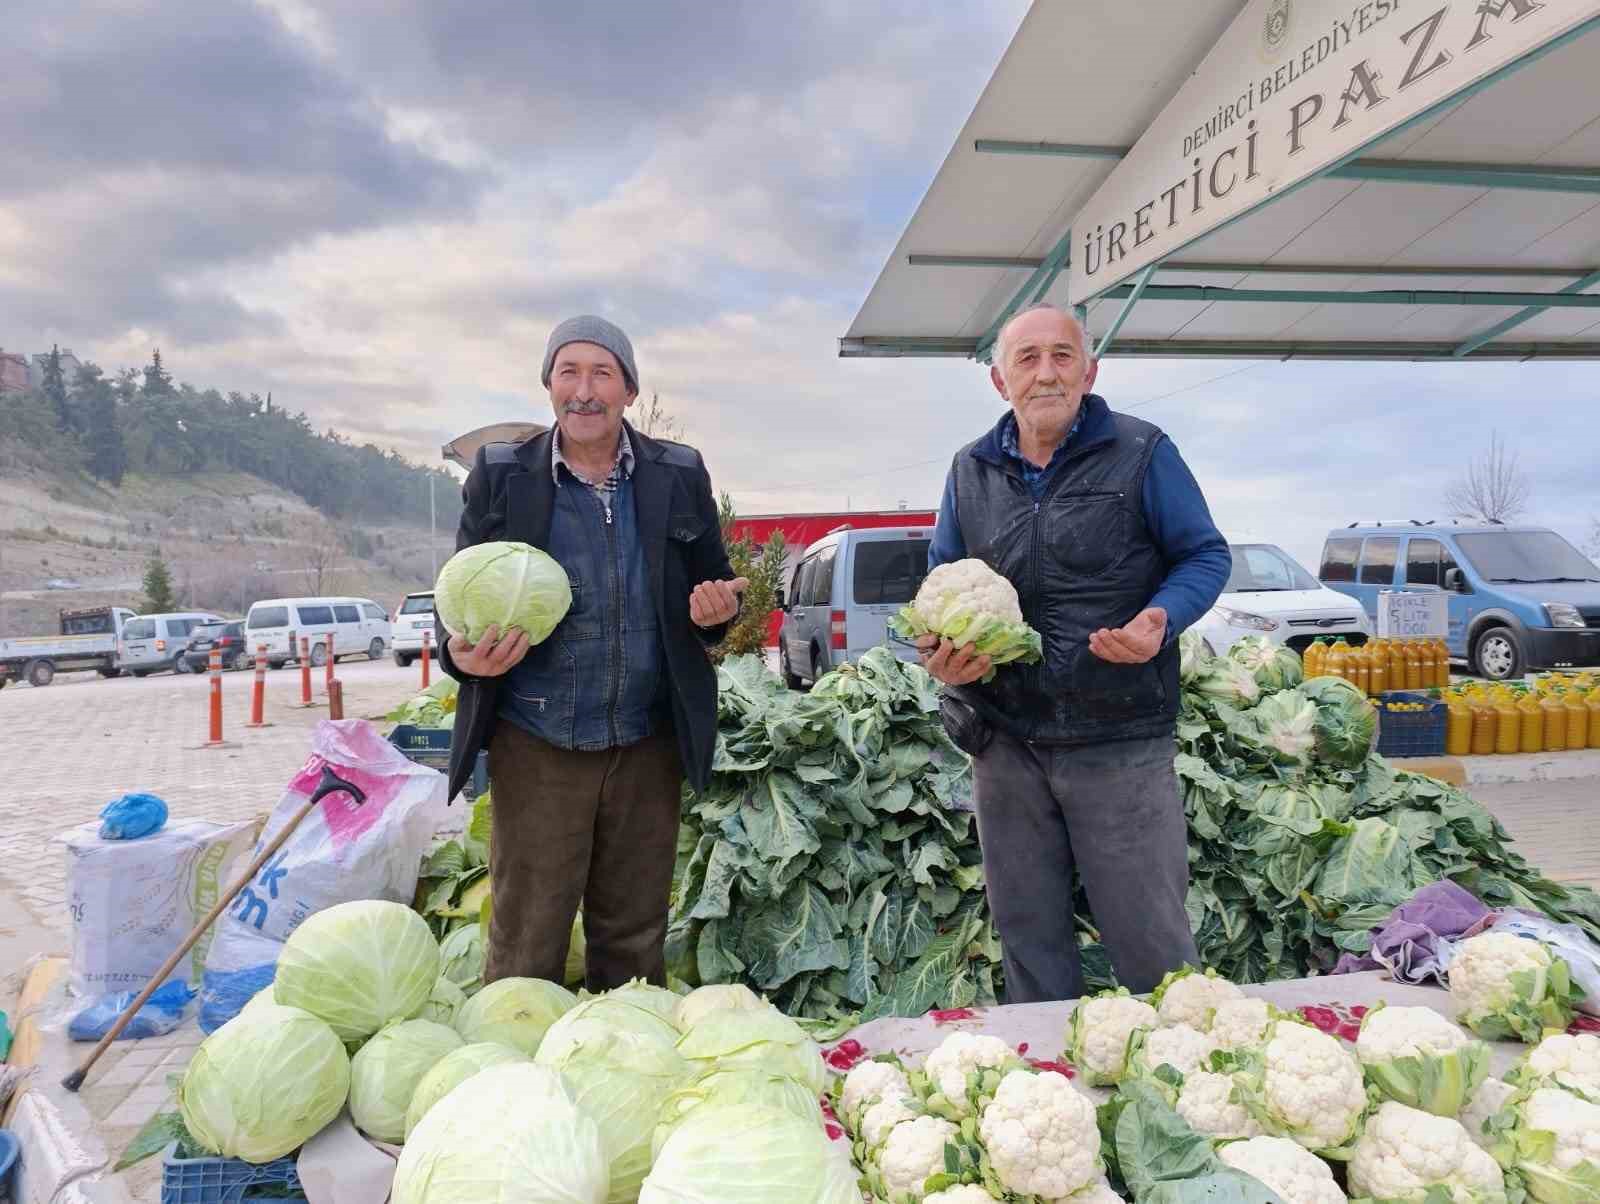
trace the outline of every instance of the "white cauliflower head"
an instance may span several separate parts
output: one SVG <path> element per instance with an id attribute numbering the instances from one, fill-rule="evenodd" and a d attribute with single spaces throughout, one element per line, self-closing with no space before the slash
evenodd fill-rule
<path id="1" fill-rule="evenodd" d="M 1474 1142 L 1486 1150 L 1492 1150 L 1496 1140 L 1487 1132 L 1486 1126 L 1489 1120 L 1500 1113 L 1518 1092 L 1517 1088 L 1502 1080 L 1491 1077 L 1485 1079 L 1478 1087 L 1460 1114 L 1458 1119 Z"/>
<path id="2" fill-rule="evenodd" d="M 930 571 L 919 588 L 914 603 L 915 610 L 930 630 L 943 631 L 942 621 L 953 606 L 969 609 L 1013 623 L 1023 622 L 1023 616 L 1017 591 L 1011 582 L 980 559 L 968 558 L 938 565 Z"/>
<path id="3" fill-rule="evenodd" d="M 1268 1027 L 1274 1019 L 1274 1010 L 1265 1000 L 1247 996 L 1222 1002 L 1216 1008 L 1209 1033 L 1220 1049 L 1237 1050 L 1252 1047 L 1261 1043 Z"/>
<path id="4" fill-rule="evenodd" d="M 1327 1163 L 1289 1139 L 1258 1135 L 1244 1141 L 1227 1143 L 1219 1148 L 1218 1155 L 1223 1163 L 1256 1179 L 1275 1193 L 1287 1204 L 1346 1204 L 1346 1196 L 1335 1181 Z"/>
<path id="5" fill-rule="evenodd" d="M 1365 1065 L 1407 1056 L 1448 1054 L 1466 1045 L 1472 1040 L 1467 1033 L 1438 1013 L 1427 1007 L 1386 1007 L 1371 1010 L 1364 1019 L 1356 1045 L 1357 1057 Z"/>
<path id="6" fill-rule="evenodd" d="M 1069 1196 L 1060 1204 L 1126 1204 L 1111 1187 L 1105 1177 L 1101 1176 Z"/>
<path id="7" fill-rule="evenodd" d="M 908 1096 L 889 1096 L 870 1105 L 862 1111 L 857 1135 L 868 1149 L 875 1149 L 883 1145 L 893 1129 L 900 1124 L 914 1119 L 921 1114 L 912 1107 Z"/>
<path id="8" fill-rule="evenodd" d="M 924 1204 L 995 1204 L 995 1197 L 986 1189 L 980 1185 L 967 1184 L 952 1187 L 927 1195 L 924 1199 Z"/>
<path id="9" fill-rule="evenodd" d="M 918 1201 L 923 1200 L 926 1179 L 945 1172 L 945 1146 L 959 1138 L 959 1131 L 953 1123 L 938 1117 L 920 1116 L 894 1126 L 878 1155 L 877 1166 L 884 1190 L 883 1194 L 893 1197 L 903 1193 Z"/>
<path id="10" fill-rule="evenodd" d="M 1561 1033 L 1546 1037 L 1528 1054 L 1523 1068 L 1518 1075 L 1519 1080 L 1556 1086 L 1600 1103 L 1600 1036 L 1589 1034 L 1572 1035 Z"/>
<path id="11" fill-rule="evenodd" d="M 1186 1075 L 1175 1107 L 1180 1116 L 1197 1132 L 1214 1139 L 1248 1138 L 1261 1135 L 1262 1130 L 1245 1106 L 1234 1098 L 1233 1079 L 1227 1075 L 1205 1071 Z"/>
<path id="12" fill-rule="evenodd" d="M 1355 1046 L 1368 1081 L 1382 1097 L 1441 1116 L 1457 1117 L 1489 1071 L 1490 1056 L 1488 1047 L 1427 1007 L 1379 1007 L 1366 1014 Z"/>
<path id="13" fill-rule="evenodd" d="M 840 1115 L 846 1124 L 853 1124 L 862 1112 L 883 1098 L 906 1098 L 912 1095 L 910 1083 L 903 1069 L 890 1062 L 868 1061 L 859 1063 L 848 1072 L 843 1083 L 840 1098 Z"/>
<path id="14" fill-rule="evenodd" d="M 979 1120 L 978 1131 L 1000 1183 L 1009 1191 L 1054 1200 L 1065 1197 L 1096 1180 L 1102 1169 L 1099 1158 L 1100 1141 L 1094 1104 L 1061 1074 L 1014 1070 L 1005 1075 Z"/>
<path id="15" fill-rule="evenodd" d="M 1183 1024 L 1202 1032 L 1209 1032 L 1216 1011 L 1223 1004 L 1244 998 L 1244 992 L 1233 983 L 1216 975 L 1213 969 L 1201 974 L 1188 967 L 1168 974 L 1152 995 L 1162 1025 Z"/>
<path id="16" fill-rule="evenodd" d="M 1186 1024 L 1171 1024 L 1144 1032 L 1130 1060 L 1140 1073 L 1151 1073 L 1163 1065 L 1169 1065 L 1181 1075 L 1188 1076 L 1203 1068 L 1217 1046 L 1209 1035 Z"/>
<path id="17" fill-rule="evenodd" d="M 1263 1124 L 1276 1135 L 1289 1136 L 1310 1150 L 1334 1149 L 1344 1145 L 1353 1137 L 1368 1102 L 1360 1063 L 1338 1040 L 1304 1024 L 1278 1021 L 1269 1028 L 1267 1043 L 1260 1052 L 1247 1055 L 1246 1068 L 1235 1080 L 1257 1105 L 1254 1111 L 1271 1119 Z"/>
<path id="18" fill-rule="evenodd" d="M 1423 1202 L 1432 1188 L 1446 1188 L 1456 1204 L 1485 1204 L 1506 1199 L 1503 1173 L 1494 1158 L 1476 1144 L 1458 1120 L 1437 1116 L 1388 1100 L 1370 1118 L 1348 1165 L 1349 1190 L 1363 1197 Z"/>
<path id="19" fill-rule="evenodd" d="M 1156 1009 L 1124 992 L 1107 993 L 1080 1001 L 1074 1011 L 1068 1032 L 1068 1043 L 1071 1061 L 1084 1075 L 1086 1082 L 1092 1086 L 1114 1085 L 1125 1073 L 1129 1038 L 1136 1029 L 1153 1028 L 1158 1024 Z"/>
<path id="20" fill-rule="evenodd" d="M 1600 1193 L 1600 1106 L 1556 1087 L 1539 1087 L 1519 1105 L 1517 1170 L 1527 1179 L 1529 1194 L 1536 1200 L 1561 1204 L 1578 1200 L 1594 1200 Z"/>
<path id="21" fill-rule="evenodd" d="M 1000 1038 L 955 1031 L 927 1056 L 921 1071 L 927 1078 L 929 1091 L 942 1098 L 954 1117 L 966 1116 L 974 1111 L 976 1098 L 983 1093 L 982 1084 L 970 1076 L 982 1077 L 984 1071 L 999 1071 L 1011 1065 L 1021 1065 L 1015 1050 Z M 934 1111 L 947 1110 L 936 1104 Z"/>
<path id="22" fill-rule="evenodd" d="M 1490 931 L 1467 939 L 1456 946 L 1446 973 L 1451 997 L 1458 1009 L 1460 1021 L 1484 1038 L 1497 1039 L 1519 1038 L 1530 1043 L 1538 1041 L 1547 1029 L 1563 1029 L 1571 1021 L 1570 975 L 1565 963 L 1538 941 L 1502 932 Z"/>

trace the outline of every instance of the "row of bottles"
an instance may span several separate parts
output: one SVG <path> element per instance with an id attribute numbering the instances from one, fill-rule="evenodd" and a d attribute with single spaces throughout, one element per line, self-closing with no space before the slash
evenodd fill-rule
<path id="1" fill-rule="evenodd" d="M 1446 749 L 1453 756 L 1542 752 L 1600 748 L 1600 685 L 1593 685 L 1586 694 L 1580 685 L 1542 689 L 1476 685 L 1445 691 L 1442 698 L 1448 709 Z"/>
<path id="2" fill-rule="evenodd" d="M 1343 637 L 1330 641 L 1325 638 L 1316 641 L 1307 648 L 1303 657 L 1306 677 L 1337 676 L 1349 681 L 1369 697 L 1376 697 L 1388 690 L 1423 690 L 1448 686 L 1450 678 L 1448 645 L 1441 639 L 1411 638 L 1377 638 L 1353 647 Z"/>

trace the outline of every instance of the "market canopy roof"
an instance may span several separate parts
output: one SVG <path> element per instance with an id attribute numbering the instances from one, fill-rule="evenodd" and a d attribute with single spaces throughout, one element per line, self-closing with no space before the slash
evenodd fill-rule
<path id="1" fill-rule="evenodd" d="M 844 338 L 841 356 L 979 356 L 1009 314 L 1036 300 L 1081 305 L 1104 354 L 1230 358 L 1451 359 L 1600 358 L 1600 0 L 1317 0 L 1037 0 Z"/>

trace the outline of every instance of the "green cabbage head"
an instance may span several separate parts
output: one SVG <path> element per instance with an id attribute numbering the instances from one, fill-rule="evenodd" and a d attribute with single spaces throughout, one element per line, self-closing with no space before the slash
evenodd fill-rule
<path id="1" fill-rule="evenodd" d="M 769 1005 L 748 987 L 740 983 L 706 985 L 697 988 L 680 998 L 676 1006 L 674 1020 L 679 1028 L 686 1031 L 711 1012 L 725 1009 L 759 1010 Z"/>
<path id="2" fill-rule="evenodd" d="M 292 933 L 280 955 L 274 987 L 276 1003 L 304 1009 L 326 1022 L 347 1043 L 360 1042 L 388 1023 L 416 1016 L 428 999 L 439 974 L 439 946 L 420 915 L 400 903 L 376 900 L 362 900 L 336 905 L 313 914 Z"/>
<path id="3" fill-rule="evenodd" d="M 742 1204 L 858 1204 L 863 1196 L 845 1143 L 831 1143 L 820 1125 L 780 1107 L 755 1105 L 705 1106 L 692 1111 L 665 1141 L 638 1196 L 639 1204 L 680 1204 L 684 1201 L 738 1201 Z"/>
<path id="4" fill-rule="evenodd" d="M 1233 733 L 1244 745 L 1266 757 L 1271 763 L 1289 766 L 1300 766 L 1309 763 L 1315 747 L 1315 729 L 1318 716 L 1318 707 L 1298 689 L 1284 689 L 1264 697 L 1247 713 Z"/>
<path id="5" fill-rule="evenodd" d="M 419 1081 L 444 1057 L 463 1046 L 462 1040 L 454 1030 L 429 1020 L 415 1019 L 386 1026 L 364 1044 L 351 1061 L 350 1113 L 357 1127 L 377 1140 L 399 1144 L 404 1139 L 406 1112 Z"/>
<path id="6" fill-rule="evenodd" d="M 478 922 L 465 924 L 449 933 L 441 943 L 441 974 L 461 989 L 466 996 L 471 997 L 482 987 L 481 979 L 485 961 L 486 949 L 482 927 Z"/>
<path id="7" fill-rule="evenodd" d="M 792 1077 L 820 1097 L 825 1083 L 825 1070 L 819 1046 L 791 1019 L 772 1006 L 756 1010 L 724 1009 L 712 1012 L 687 1031 L 677 1045 L 679 1055 L 692 1064 L 691 1069 L 697 1073 L 712 1068 L 747 1067 Z"/>
<path id="8" fill-rule="evenodd" d="M 1300 691 L 1315 704 L 1318 712 L 1314 727 L 1316 758 L 1339 768 L 1358 768 L 1364 763 L 1373 745 L 1377 721 L 1376 710 L 1359 689 L 1341 677 L 1321 676 L 1305 680 Z"/>
<path id="9" fill-rule="evenodd" d="M 177 1090 L 182 1119 L 199 1146 L 215 1154 L 263 1164 L 291 1153 L 332 1121 L 343 1108 L 351 1080 L 350 1060 L 340 1039 L 327 1024 L 301 1009 L 253 1000 L 249 1008 L 208 1036 L 192 1057 Z"/>
<path id="10" fill-rule="evenodd" d="M 417 1018 L 452 1027 L 460 1008 L 466 1003 L 467 997 L 463 990 L 442 973 L 420 1011 Z"/>
<path id="11" fill-rule="evenodd" d="M 490 625 L 497 626 L 502 634 L 514 628 L 523 632 L 534 645 L 546 639 L 568 612 L 572 602 L 569 579 L 559 563 L 543 551 L 525 543 L 498 541 L 468 547 L 453 555 L 440 572 L 435 588 L 435 607 L 440 622 L 451 635 L 459 635 L 476 644 Z"/>
<path id="12" fill-rule="evenodd" d="M 470 999 L 457 1015 L 456 1026 L 461 1036 L 470 1043 L 490 1041 L 506 1044 L 533 1058 L 550 1026 L 577 1004 L 576 998 L 563 987 L 545 980 L 513 977 L 501 979 L 485 987 Z"/>
<path id="13" fill-rule="evenodd" d="M 395 1167 L 391 1204 L 602 1204 L 609 1192 L 609 1170 L 597 1124 L 580 1110 L 558 1075 L 546 1068 L 524 1062 L 494 1066 L 469 1077 L 426 1112 L 407 1140 Z"/>
<path id="14" fill-rule="evenodd" d="M 461 1046 L 444 1056 L 419 1081 L 408 1104 L 405 1123 L 405 1136 L 407 1140 L 425 1114 L 437 1103 L 457 1087 L 479 1072 L 494 1066 L 531 1061 L 526 1055 L 508 1046 L 489 1041 Z"/>
<path id="15" fill-rule="evenodd" d="M 1288 647 L 1278 644 L 1263 636 L 1250 636 L 1239 639 L 1228 652 L 1228 658 L 1250 671 L 1263 690 L 1272 691 L 1294 687 L 1304 679 L 1303 665 L 1298 654 Z"/>
<path id="16" fill-rule="evenodd" d="M 652 1142 L 654 1156 L 658 1156 L 666 1141 L 691 1114 L 702 1108 L 749 1107 L 778 1108 L 821 1128 L 825 1122 L 818 1098 L 804 1085 L 792 1078 L 759 1069 L 735 1067 L 726 1069 L 712 1068 L 674 1091 L 663 1104 Z"/>

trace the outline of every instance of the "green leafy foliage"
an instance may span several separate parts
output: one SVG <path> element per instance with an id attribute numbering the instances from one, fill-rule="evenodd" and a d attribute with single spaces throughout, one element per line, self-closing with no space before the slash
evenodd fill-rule
<path id="1" fill-rule="evenodd" d="M 453 727 L 459 687 L 454 679 L 446 676 L 441 678 L 426 689 L 406 701 L 385 716 L 385 721 L 425 728 L 445 729 Z"/>
<path id="2" fill-rule="evenodd" d="M 955 805 L 968 791 L 969 762 L 948 740 L 939 721 L 936 686 L 920 667 L 900 662 L 886 646 L 824 677 L 809 694 L 793 693 L 755 657 L 737 657 L 719 666 L 719 737 L 712 783 L 703 794 L 687 793 L 667 952 L 673 974 L 691 984 L 744 981 L 792 1014 L 819 1018 L 919 1014 L 933 1008 L 994 1002 L 1000 949 L 988 916 L 974 816 Z"/>

